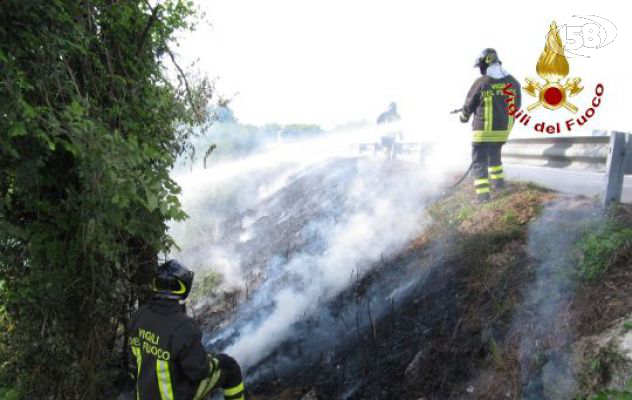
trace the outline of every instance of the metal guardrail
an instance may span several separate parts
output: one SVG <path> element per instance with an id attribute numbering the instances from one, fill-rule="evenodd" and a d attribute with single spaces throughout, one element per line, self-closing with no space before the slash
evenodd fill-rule
<path id="1" fill-rule="evenodd" d="M 632 174 L 632 134 L 612 131 L 608 136 L 558 137 L 538 138 L 510 139 L 504 147 L 503 152 L 503 162 L 510 164 L 530 165 L 535 166 L 589 170 L 604 173 L 604 187 L 602 193 L 602 202 L 605 208 L 614 202 L 620 202 L 623 188 L 624 174 Z"/>
<path id="2" fill-rule="evenodd" d="M 604 187 L 602 193 L 602 201 L 605 208 L 614 202 L 621 202 L 624 174 L 632 174 L 632 134 L 612 131 L 609 135 L 591 136 L 577 136 L 509 139 L 503 149 L 503 163 L 555 168 L 574 169 L 600 172 L 604 173 Z M 431 146 L 425 146 L 421 143 L 395 143 L 395 152 L 403 154 L 419 152 L 421 162 L 424 157 L 424 150 Z M 378 143 L 362 143 L 359 148 L 361 153 L 369 151 L 377 152 L 383 147 Z"/>
<path id="3" fill-rule="evenodd" d="M 421 149 L 423 144 L 419 142 L 394 142 L 395 151 L 399 153 L 410 153 L 422 150 Z M 379 143 L 360 143 L 359 146 L 360 153 L 369 152 L 375 152 L 379 151 L 385 147 Z"/>
<path id="4" fill-rule="evenodd" d="M 610 136 L 609 151 L 605 172 L 605 184 L 603 196 L 603 203 L 604 207 L 608 207 L 612 202 L 620 202 L 623 189 L 624 174 L 632 172 L 632 135 L 628 133 L 616 132 L 612 132 Z"/>
<path id="5" fill-rule="evenodd" d="M 600 171 L 605 171 L 608 154 L 608 145 L 610 140 L 609 136 L 585 136 L 583 137 L 532 138 L 509 139 L 503 149 L 503 162 L 510 164 L 515 164 L 559 168 L 567 168 Z"/>
<path id="6" fill-rule="evenodd" d="M 397 142 L 393 144 L 395 156 L 416 154 L 416 162 L 423 163 L 424 157 L 432 146 L 432 143 L 410 142 Z M 386 147 L 380 143 L 359 143 L 359 153 L 361 154 L 365 153 L 374 154 L 381 152 L 386 151 Z"/>

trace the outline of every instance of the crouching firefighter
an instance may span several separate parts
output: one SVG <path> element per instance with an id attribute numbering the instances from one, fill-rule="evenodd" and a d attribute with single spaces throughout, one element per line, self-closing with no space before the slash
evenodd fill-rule
<path id="1" fill-rule="evenodd" d="M 521 102 L 521 92 L 519 83 L 503 68 L 495 50 L 487 47 L 476 60 L 474 67 L 478 67 L 482 76 L 475 81 L 469 91 L 460 115 L 461 122 L 466 123 L 473 113 L 472 166 L 474 177 L 475 190 L 479 201 L 484 202 L 488 201 L 490 197 L 490 184 L 495 189 L 502 189 L 505 183 L 501 157 L 502 145 L 506 142 L 514 123 L 514 118 L 508 114 L 507 107 L 513 103 L 516 110 L 520 108 Z"/>
<path id="2" fill-rule="evenodd" d="M 244 400 L 244 388 L 240 367 L 234 359 L 224 354 L 208 354 L 201 341 L 202 335 L 190 317 L 186 315 L 183 303 L 191 289 L 194 273 L 175 260 L 170 260 L 157 268 L 152 284 L 152 290 L 156 293 L 149 304 L 142 307 L 133 315 L 130 327 L 131 345 L 134 361 L 134 371 L 137 381 L 136 390 L 136 400 L 191 400 L 206 399 L 214 388 L 222 388 L 225 400 Z"/>

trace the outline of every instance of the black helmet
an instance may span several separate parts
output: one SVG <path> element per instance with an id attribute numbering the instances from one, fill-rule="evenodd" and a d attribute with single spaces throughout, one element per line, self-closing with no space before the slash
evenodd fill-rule
<path id="1" fill-rule="evenodd" d="M 152 284 L 152 288 L 156 293 L 156 297 L 178 300 L 184 300 L 190 292 L 194 276 L 194 273 L 177 261 L 172 259 L 160 265 L 157 269 Z"/>
<path id="2" fill-rule="evenodd" d="M 491 48 L 485 48 L 475 62 L 474 67 L 479 67 L 481 74 L 485 74 L 487 67 L 493 63 L 497 62 L 502 64 L 495 50 Z"/>

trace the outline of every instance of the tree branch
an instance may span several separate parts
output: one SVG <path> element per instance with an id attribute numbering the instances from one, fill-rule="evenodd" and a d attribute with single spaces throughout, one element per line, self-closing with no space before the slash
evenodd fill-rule
<path id="1" fill-rule="evenodd" d="M 216 148 L 218 146 L 215 144 L 211 144 L 205 153 L 203 160 L 203 165 L 205 170 L 207 167 L 207 159 Z"/>
<path id="2" fill-rule="evenodd" d="M 194 114 L 198 124 L 204 124 L 204 116 L 200 113 L 193 100 L 192 95 L 191 89 L 187 79 L 186 75 L 182 69 L 177 62 L 173 53 L 166 42 L 164 45 L 165 50 L 176 68 L 185 85 L 186 94 L 186 98 L 190 105 Z M 152 12 L 152 16 L 148 22 L 148 24 L 143 35 L 145 35 L 150 26 L 156 18 L 154 15 L 157 15 L 157 11 L 161 5 L 156 6 L 156 8 L 152 8 L 148 0 L 143 0 L 146 5 Z"/>
<path id="3" fill-rule="evenodd" d="M 186 75 L 183 70 L 179 65 L 176 60 L 174 55 L 170 48 L 166 44 L 165 47 L 166 51 L 176 68 L 185 85 L 186 97 L 199 124 L 203 124 L 204 120 L 203 116 L 199 112 L 192 98 L 191 91 Z"/>
<path id="4" fill-rule="evenodd" d="M 136 54 L 139 55 L 142 53 L 146 40 L 147 35 L 151 27 L 157 19 L 157 13 L 161 6 L 159 5 L 152 9 L 150 5 L 146 3 L 151 10 L 151 14 L 143 31 L 137 46 Z"/>

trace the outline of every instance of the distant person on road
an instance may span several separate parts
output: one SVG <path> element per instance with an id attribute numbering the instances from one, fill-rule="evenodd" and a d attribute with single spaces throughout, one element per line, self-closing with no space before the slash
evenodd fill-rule
<path id="1" fill-rule="evenodd" d="M 495 49 L 486 48 L 476 60 L 474 67 L 478 67 L 482 76 L 475 81 L 469 91 L 460 115 L 461 122 L 466 123 L 473 113 L 472 166 L 475 179 L 475 191 L 480 202 L 487 202 L 490 198 L 490 179 L 495 189 L 501 189 L 505 186 L 501 155 L 502 145 L 506 142 L 514 123 L 514 118 L 508 114 L 506 108 L 512 101 L 517 111 L 521 105 L 521 91 L 519 83 L 504 69 Z"/>
<path id="2" fill-rule="evenodd" d="M 224 354 L 208 354 L 201 341 L 202 335 L 190 317 L 186 315 L 183 303 L 191 289 L 194 273 L 175 260 L 171 260 L 159 266 L 152 282 L 152 288 L 155 293 L 154 297 L 148 305 L 142 307 L 133 315 L 130 327 L 131 345 L 137 382 L 136 388 L 138 400 L 205 400 L 213 389 L 222 387 L 225 400 L 244 400 L 244 388 L 240 367 L 234 359 Z"/>
<path id="3" fill-rule="evenodd" d="M 395 148 L 395 141 L 404 137 L 399 127 L 389 127 L 387 131 L 381 137 L 381 142 L 380 144 L 382 149 L 386 150 L 388 160 L 389 159 L 394 159 L 396 155 Z M 378 117 L 377 122 L 378 125 L 389 124 L 397 122 L 401 120 L 401 118 L 397 111 L 397 105 L 395 102 L 391 102 L 388 109 Z"/>

